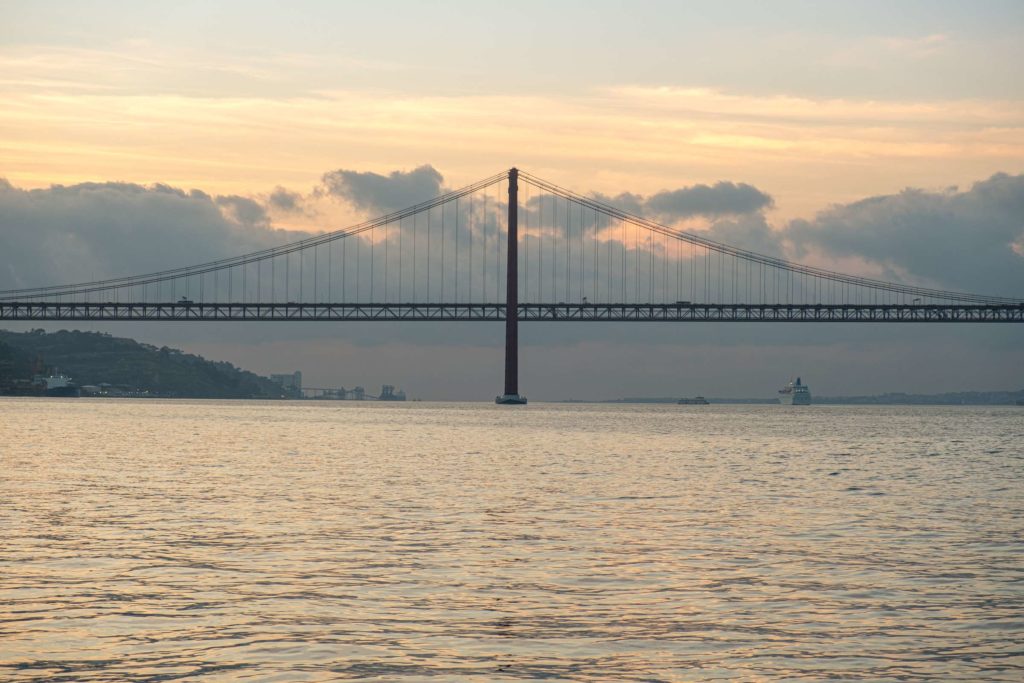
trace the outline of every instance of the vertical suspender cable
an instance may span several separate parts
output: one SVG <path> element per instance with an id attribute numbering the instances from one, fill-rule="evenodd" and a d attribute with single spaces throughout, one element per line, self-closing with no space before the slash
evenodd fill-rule
<path id="1" fill-rule="evenodd" d="M 459 270 L 460 264 L 459 241 L 460 213 L 460 206 L 459 199 L 456 197 L 455 204 L 455 252 L 453 260 L 454 266 L 454 301 L 459 302 Z"/>
<path id="2" fill-rule="evenodd" d="M 440 281 L 439 302 L 444 302 L 444 291 L 446 271 L 445 268 L 445 239 L 446 217 L 446 203 L 441 204 L 441 246 Z"/>
<path id="3" fill-rule="evenodd" d="M 430 278 L 431 268 L 431 243 L 432 221 L 432 208 L 427 208 L 427 233 L 426 268 L 426 301 L 431 302 Z"/>

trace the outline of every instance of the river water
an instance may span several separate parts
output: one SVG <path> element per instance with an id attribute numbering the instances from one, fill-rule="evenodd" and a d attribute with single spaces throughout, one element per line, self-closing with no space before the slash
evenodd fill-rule
<path id="1" fill-rule="evenodd" d="M 1024 680 L 1024 408 L 534 405 L 297 403 L 2 399 L 0 408 L 0 681 L 50 681 L 559 680 Z"/>

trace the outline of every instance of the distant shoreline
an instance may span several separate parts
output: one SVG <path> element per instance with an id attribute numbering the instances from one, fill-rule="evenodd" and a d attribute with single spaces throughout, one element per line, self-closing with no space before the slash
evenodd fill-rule
<path id="1" fill-rule="evenodd" d="M 281 383 L 234 366 L 230 363 L 214 361 L 176 349 L 155 346 L 102 333 L 61 330 L 50 334 L 42 331 L 14 332 L 0 330 L 0 395 L 12 396 L 43 395 L 43 390 L 34 379 L 55 369 L 46 366 L 58 366 L 77 386 L 98 389 L 87 393 L 106 394 L 103 398 L 252 400 L 293 400 L 331 402 L 337 400 L 327 396 L 302 398 L 301 390 L 285 388 Z M 812 403 L 819 405 L 1017 405 L 1024 400 L 1024 389 L 1014 391 L 968 391 L 933 394 L 912 394 L 893 392 L 877 395 L 847 396 L 813 396 Z M 545 402 L 567 404 L 677 404 L 681 396 L 667 397 L 629 397 L 609 399 L 553 399 Z M 712 404 L 778 405 L 775 397 L 711 397 L 706 400 Z M 360 402 L 354 398 L 340 402 Z"/>
<path id="2" fill-rule="evenodd" d="M 67 400 L 142 401 L 223 401 L 242 402 L 251 401 L 298 404 L 333 405 L 338 404 L 375 405 L 383 403 L 399 405 L 441 403 L 478 403 L 493 406 L 493 401 L 482 399 L 424 399 L 416 398 L 405 401 L 350 400 L 323 400 L 307 398 L 238 397 L 164 396 L 159 395 L 131 396 L 84 395 L 79 397 L 0 393 L 0 399 Z M 870 401 L 856 399 L 876 397 L 828 397 L 814 400 L 812 405 L 827 406 L 953 406 L 996 407 L 1001 406 L 1024 407 L 1024 403 L 1009 402 L 895 401 L 874 400 Z M 542 404 L 563 405 L 677 405 L 678 399 L 653 399 L 638 398 L 634 399 L 587 400 L 581 399 L 544 400 L 540 399 L 530 402 L 534 405 Z M 776 399 L 756 399 L 708 398 L 708 403 L 715 405 L 780 405 Z"/>
<path id="3" fill-rule="evenodd" d="M 982 392 L 978 391 L 935 394 L 914 394 L 892 393 L 869 396 L 813 396 L 813 404 L 818 405 L 943 405 L 947 406 L 964 405 L 990 406 L 1001 405 L 1017 405 L 1018 401 L 1024 400 L 1024 390 L 1010 392 L 1003 391 L 993 392 Z M 568 399 L 554 402 L 563 403 L 616 404 L 676 404 L 679 399 L 675 397 L 629 397 L 612 399 Z M 707 402 L 714 404 L 778 405 L 778 400 L 774 398 L 722 398 L 708 397 Z"/>

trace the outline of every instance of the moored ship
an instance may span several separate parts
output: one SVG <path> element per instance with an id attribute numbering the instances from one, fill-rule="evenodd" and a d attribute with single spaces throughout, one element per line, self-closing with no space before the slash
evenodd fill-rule
<path id="1" fill-rule="evenodd" d="M 80 397 L 80 389 L 75 385 L 70 377 L 62 374 L 56 374 L 58 375 L 40 376 L 35 377 L 39 386 L 43 387 L 43 395 L 50 397 Z"/>
<path id="2" fill-rule="evenodd" d="M 794 383 L 792 380 L 787 386 L 779 391 L 779 403 L 786 405 L 811 405 L 811 394 L 808 386 L 802 383 L 801 378 L 798 376 Z"/>
<path id="3" fill-rule="evenodd" d="M 678 400 L 677 404 L 682 405 L 709 405 L 709 401 L 702 396 L 697 396 L 693 398 L 682 398 Z"/>

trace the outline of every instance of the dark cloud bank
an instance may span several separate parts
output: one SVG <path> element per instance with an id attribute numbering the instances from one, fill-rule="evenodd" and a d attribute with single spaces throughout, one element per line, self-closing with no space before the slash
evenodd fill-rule
<path id="1" fill-rule="evenodd" d="M 147 187 L 124 183 L 86 183 L 25 191 L 0 179 L 0 289 L 84 281 L 149 272 L 211 260 L 263 248 L 296 238 L 296 234 L 272 229 L 264 206 L 250 198 L 237 196 L 211 196 L 199 190 L 186 191 L 162 185 Z"/>
<path id="2" fill-rule="evenodd" d="M 963 191 L 928 192 L 910 188 L 896 195 L 872 197 L 851 204 L 832 207 L 808 221 L 794 220 L 786 230 L 787 237 L 797 249 L 797 258 L 812 247 L 834 257 L 856 257 L 881 266 L 893 277 L 909 277 L 939 284 L 946 288 L 1024 298 L 1024 175 L 997 174 Z"/>
<path id="3" fill-rule="evenodd" d="M 386 176 L 371 172 L 361 172 L 341 169 L 325 173 L 322 179 L 323 185 L 318 191 L 343 200 L 361 210 L 379 213 L 390 213 L 430 199 L 442 193 L 443 175 L 430 165 L 423 165 L 409 172 L 395 171 Z"/>
<path id="4" fill-rule="evenodd" d="M 339 169 L 323 175 L 323 183 L 307 196 L 279 187 L 261 200 L 239 196 L 211 196 L 201 191 L 120 183 L 87 183 L 24 191 L 0 179 L 0 270 L 0 289 L 141 273 L 239 254 L 307 236 L 274 229 L 267 211 L 302 212 L 308 196 L 332 197 L 371 215 L 389 212 L 432 198 L 445 191 L 442 174 L 428 164 L 406 172 L 396 171 L 386 175 Z M 997 174 L 966 189 L 932 192 L 915 189 L 831 207 L 808 220 L 796 220 L 780 228 L 771 228 L 763 212 L 774 204 L 771 195 L 748 184 L 727 182 L 666 190 L 646 197 L 627 193 L 612 197 L 595 195 L 600 200 L 667 223 L 699 216 L 711 222 L 708 237 L 751 250 L 798 260 L 812 254 L 839 259 L 859 259 L 894 279 L 970 292 L 1024 297 L 1024 175 Z"/>
<path id="5" fill-rule="evenodd" d="M 443 193 L 444 177 L 430 165 L 385 175 L 341 169 L 324 174 L 322 185 L 305 195 L 279 187 L 260 198 L 209 195 L 201 191 L 120 183 L 89 183 L 23 191 L 0 179 L 0 289 L 80 281 L 155 271 L 253 251 L 307 236 L 275 229 L 267 212 L 305 212 L 308 200 L 330 198 L 369 214 L 388 213 Z M 909 326 L 705 326 L 552 325 L 533 328 L 523 334 L 529 344 L 548 347 L 549 361 L 535 363 L 535 383 L 552 398 L 585 395 L 614 396 L 631 392 L 657 393 L 665 382 L 714 378 L 711 369 L 718 363 L 719 385 L 742 393 L 738 367 L 751 378 L 762 365 L 767 375 L 783 377 L 809 367 L 826 376 L 840 348 L 850 367 L 834 375 L 858 391 L 947 388 L 936 376 L 944 359 L 983 378 L 1003 378 L 1011 389 L 1024 382 L 1017 329 L 930 327 L 927 339 Z M 711 238 L 755 251 L 799 260 L 810 255 L 861 261 L 895 279 L 957 290 L 1024 298 L 1024 175 L 998 174 L 962 190 L 929 191 L 914 189 L 828 208 L 812 218 L 772 229 L 763 212 L 774 204 L 770 194 L 748 184 L 727 182 L 666 190 L 646 197 L 633 194 L 597 198 L 666 223 L 696 217 L 709 221 Z M 360 346 L 376 345 L 392 372 L 390 379 L 411 386 L 427 397 L 469 398 L 498 381 L 494 355 L 500 355 L 500 331 L 485 325 L 435 325 L 366 324 L 310 326 L 244 326 L 105 326 L 119 334 L 182 342 L 199 351 L 226 354 L 264 371 L 323 361 L 325 340 L 334 338 L 340 367 L 351 361 L 372 368 Z M 858 378 L 875 369 L 903 384 L 857 385 Z M 295 359 L 280 368 L 281 344 L 290 345 Z M 980 346 L 990 359 L 982 362 L 970 349 Z M 447 377 L 446 388 L 424 388 Z M 352 384 L 350 368 L 337 382 Z M 586 368 L 604 368 L 590 377 Z M 700 357 L 699 366 L 682 361 Z M 634 358 L 637 347 L 650 351 Z"/>
<path id="6" fill-rule="evenodd" d="M 684 188 L 662 191 L 648 197 L 625 192 L 613 197 L 594 195 L 599 199 L 631 213 L 669 222 L 699 216 L 715 219 L 725 217 L 756 213 L 773 206 L 774 202 L 771 196 L 748 184 L 722 181 L 710 186 L 701 184 Z"/>

